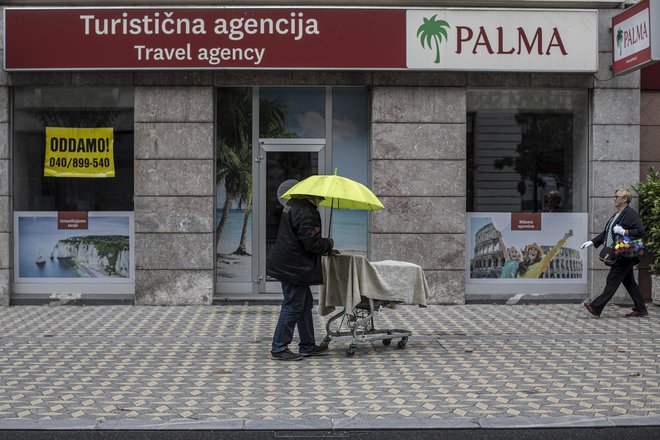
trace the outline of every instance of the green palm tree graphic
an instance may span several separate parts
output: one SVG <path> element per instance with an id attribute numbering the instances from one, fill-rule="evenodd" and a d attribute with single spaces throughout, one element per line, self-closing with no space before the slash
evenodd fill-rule
<path id="1" fill-rule="evenodd" d="M 443 20 L 436 20 L 437 14 L 428 19 L 423 17 L 424 23 L 418 28 L 417 35 L 420 39 L 421 44 L 423 48 L 432 48 L 432 42 L 435 47 L 436 57 L 434 62 L 439 65 L 440 61 L 440 46 L 443 36 L 446 41 L 448 39 L 446 27 L 450 28 L 449 23 Z"/>
<path id="2" fill-rule="evenodd" d="M 619 49 L 620 53 L 620 56 L 622 53 L 622 49 L 623 35 L 623 31 L 620 27 L 617 32 L 616 39 L 616 44 Z"/>

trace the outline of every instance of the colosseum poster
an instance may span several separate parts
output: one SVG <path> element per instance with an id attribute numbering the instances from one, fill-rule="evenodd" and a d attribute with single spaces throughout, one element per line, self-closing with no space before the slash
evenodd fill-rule
<path id="1" fill-rule="evenodd" d="M 581 243 L 590 239 L 587 229 L 587 213 L 468 213 L 466 265 L 467 281 L 471 283 L 487 282 L 510 283 L 538 282 L 551 283 L 587 283 L 587 250 L 580 250 Z"/>
<path id="2" fill-rule="evenodd" d="M 16 231 L 15 235 L 16 243 L 15 250 L 16 256 L 15 277 L 17 281 L 64 282 L 89 282 L 89 278 L 94 278 L 94 282 L 119 283 L 133 282 L 133 212 L 82 212 L 78 213 L 38 212 L 15 212 Z M 66 216 L 61 214 L 78 214 L 78 216 Z"/>

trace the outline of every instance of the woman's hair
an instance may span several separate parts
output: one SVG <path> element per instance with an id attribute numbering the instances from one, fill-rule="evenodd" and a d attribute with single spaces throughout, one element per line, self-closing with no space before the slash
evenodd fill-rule
<path id="1" fill-rule="evenodd" d="M 543 258 L 545 254 L 542 248 L 536 243 L 531 243 L 526 246 L 524 251 L 526 255 L 530 249 L 535 249 L 537 252 L 537 260 L 534 262 L 539 261 Z"/>
<path id="2" fill-rule="evenodd" d="M 632 192 L 627 188 L 619 188 L 615 190 L 615 195 L 618 195 L 623 197 L 625 201 L 629 204 L 631 202 L 632 198 Z"/>
<path id="3" fill-rule="evenodd" d="M 522 261 L 522 254 L 519 249 L 515 246 L 511 246 L 508 250 L 508 257 L 511 258 L 511 254 L 514 250 L 516 251 L 518 256 L 517 255 L 516 261 Z"/>
<path id="4" fill-rule="evenodd" d="M 526 255 L 531 248 L 537 251 L 537 259 L 533 262 L 528 260 L 527 258 L 523 259 L 523 260 L 519 267 L 517 274 L 521 276 L 526 273 L 530 266 L 541 260 L 545 256 L 543 249 L 536 243 L 531 243 L 526 246 L 524 251 Z"/>

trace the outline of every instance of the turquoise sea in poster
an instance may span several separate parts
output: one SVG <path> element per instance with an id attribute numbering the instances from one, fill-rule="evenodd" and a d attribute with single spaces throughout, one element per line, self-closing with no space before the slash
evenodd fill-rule
<path id="1" fill-rule="evenodd" d="M 368 213 L 364 211 L 334 210 L 332 216 L 332 235 L 336 248 L 343 252 L 360 253 L 366 254 L 367 236 L 367 225 Z M 217 252 L 221 254 L 231 254 L 237 249 L 239 244 L 244 221 L 244 211 L 239 209 L 232 209 L 225 225 Z M 251 235 L 252 227 L 252 216 L 250 215 L 247 227 L 246 236 L 246 249 L 251 253 L 252 245 L 252 239 Z M 216 225 L 218 224 L 222 214 L 222 209 L 217 209 Z"/>

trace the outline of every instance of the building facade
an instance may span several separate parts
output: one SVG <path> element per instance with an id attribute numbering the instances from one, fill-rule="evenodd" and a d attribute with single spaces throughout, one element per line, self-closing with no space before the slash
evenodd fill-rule
<path id="1" fill-rule="evenodd" d="M 382 33 L 379 23 L 396 35 L 396 16 L 373 20 L 375 13 L 402 10 L 413 23 L 412 39 L 422 43 L 407 51 L 448 65 L 415 68 L 412 57 L 395 67 L 380 66 L 398 57 L 398 47 L 371 41 L 370 58 L 362 59 L 352 36 L 323 54 L 328 65 L 301 65 L 295 49 L 304 45 L 303 31 L 323 35 L 324 20 L 346 20 L 346 10 L 330 2 L 304 2 L 285 8 L 290 39 L 279 56 L 283 64 L 266 66 L 268 53 L 246 45 L 231 47 L 231 20 L 222 18 L 226 10 L 251 17 L 282 13 L 283 1 L 255 11 L 252 4 L 210 2 L 193 11 L 226 24 L 224 45 L 194 54 L 208 67 L 188 66 L 196 37 L 178 47 L 152 46 L 170 35 L 151 35 L 133 46 L 133 58 L 126 61 L 115 50 L 113 32 L 131 34 L 132 7 L 31 9 L 27 2 L 5 2 L 4 68 L 0 78 L 0 303 L 6 305 L 64 298 L 157 305 L 209 304 L 223 300 L 277 298 L 278 284 L 264 274 L 282 206 L 281 195 L 294 183 L 311 174 L 340 174 L 361 181 L 372 189 L 387 209 L 370 213 L 356 211 L 334 212 L 330 231 L 330 212 L 323 211 L 325 234 L 332 234 L 341 251 L 365 254 L 370 260 L 404 260 L 422 266 L 431 290 L 430 303 L 455 304 L 480 300 L 501 300 L 524 292 L 552 299 L 577 299 L 601 293 L 607 268 L 579 245 L 599 232 L 613 211 L 612 198 L 615 188 L 636 184 L 647 162 L 658 162 L 652 145 L 657 124 L 644 109 L 657 103 L 655 91 L 640 92 L 640 72 L 613 77 L 611 18 L 621 12 L 619 1 L 460 2 L 428 1 L 419 5 L 359 3 L 354 14 Z M 97 37 L 95 51 L 109 51 L 84 57 L 73 48 L 52 49 L 42 40 L 38 57 L 20 57 L 20 25 L 40 23 L 44 12 L 62 14 L 62 23 L 71 17 L 112 15 L 117 21 L 87 18 L 78 21 Z M 563 249 L 540 278 L 500 278 L 505 255 L 495 247 L 487 262 L 479 257 L 483 244 L 479 231 L 488 225 L 493 243 L 499 231 L 509 249 L 534 242 L 547 252 L 564 236 Z M 559 23 L 581 23 L 586 52 L 564 65 L 564 57 L 574 53 Z M 171 18 L 182 15 L 174 3 L 143 2 L 147 15 Z M 268 32 L 269 17 L 240 28 L 244 34 Z M 519 19 L 551 23 L 525 31 Z M 510 64 L 511 57 L 523 51 L 532 61 Z M 442 16 L 447 17 L 444 32 L 423 28 L 425 22 L 442 28 Z M 326 15 L 315 24 L 306 20 L 320 9 Z M 450 65 L 461 50 L 472 58 Z M 225 67 L 230 59 L 255 66 Z M 490 272 L 472 271 L 488 263 Z M 112 143 L 112 157 L 103 156 Z"/>

